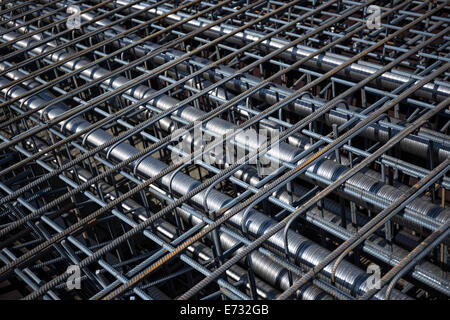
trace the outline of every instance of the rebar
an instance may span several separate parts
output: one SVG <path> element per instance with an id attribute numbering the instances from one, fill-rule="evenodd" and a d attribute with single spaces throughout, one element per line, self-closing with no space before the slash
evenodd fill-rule
<path id="1" fill-rule="evenodd" d="M 200 300 L 265 299 L 345 300 L 352 299 L 450 299 L 449 259 L 450 77 L 450 1 L 326 1 L 300 0 L 216 1 L 122 0 L 88 1 L 17 0 L 0 3 L 0 282 L 15 283 L 16 292 L 1 291 L 0 299 L 8 299 L 20 292 L 23 299 L 196 299 Z M 73 291 L 73 270 L 80 272 L 74 283 L 81 288 Z"/>

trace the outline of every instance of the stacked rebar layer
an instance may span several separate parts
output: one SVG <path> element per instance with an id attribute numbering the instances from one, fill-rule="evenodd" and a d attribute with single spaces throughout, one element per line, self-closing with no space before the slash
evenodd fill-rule
<path id="1" fill-rule="evenodd" d="M 319 300 L 380 299 L 450 299 L 449 263 L 450 204 L 450 1 L 349 1 L 341 0 L 245 1 L 239 0 L 133 1 L 129 0 L 83 1 L 0 1 L 0 299 L 199 299 L 203 300 L 292 299 Z"/>

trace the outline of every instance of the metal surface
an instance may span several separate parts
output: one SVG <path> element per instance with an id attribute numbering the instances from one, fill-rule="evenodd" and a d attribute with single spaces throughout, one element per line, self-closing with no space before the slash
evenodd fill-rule
<path id="1" fill-rule="evenodd" d="M 14 1 L 0 3 L 0 283 L 4 286 L 0 298 L 57 299 L 303 299 L 307 300 L 388 299 L 450 299 L 449 263 L 450 181 L 448 175 L 450 156 L 450 3 L 446 1 L 248 1 L 128 1 Z"/>

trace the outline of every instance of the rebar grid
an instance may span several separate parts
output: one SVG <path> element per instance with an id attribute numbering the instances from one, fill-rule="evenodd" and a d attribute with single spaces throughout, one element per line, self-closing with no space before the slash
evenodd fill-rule
<path id="1" fill-rule="evenodd" d="M 344 300 L 351 299 L 448 299 L 450 295 L 448 272 L 450 124 L 450 47 L 449 1 L 275 1 L 199 0 L 177 1 L 56 1 L 10 1 L 0 4 L 0 209 L 0 282 L 5 283 L 0 298 L 49 299 L 199 299 L 203 300 L 268 299 Z"/>

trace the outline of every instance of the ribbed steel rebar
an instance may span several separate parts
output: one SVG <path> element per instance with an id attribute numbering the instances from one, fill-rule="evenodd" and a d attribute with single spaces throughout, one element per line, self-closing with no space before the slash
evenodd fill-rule
<path id="1" fill-rule="evenodd" d="M 449 1 L 356 1 L 272 0 L 246 1 L 93 0 L 39 1 L 15 0 L 0 3 L 0 276 L 0 285 L 9 282 L 0 299 L 20 295 L 25 299 L 218 299 L 343 299 L 446 299 L 450 297 L 448 211 L 450 154 L 450 36 Z M 80 270 L 81 290 L 71 290 L 69 269 Z M 381 286 L 375 286 L 373 268 L 382 269 Z M 377 21 L 369 12 L 380 9 Z"/>

